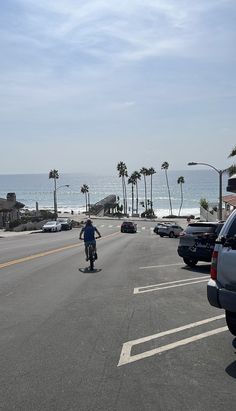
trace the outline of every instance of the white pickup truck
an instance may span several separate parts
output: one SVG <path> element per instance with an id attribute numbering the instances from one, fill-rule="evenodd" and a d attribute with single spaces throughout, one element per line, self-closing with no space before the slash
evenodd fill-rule
<path id="1" fill-rule="evenodd" d="M 231 333 L 236 337 L 236 209 L 228 218 L 221 230 L 217 239 L 212 257 L 211 270 L 211 278 L 207 286 L 207 295 L 209 303 L 213 306 L 224 309 L 226 313 L 226 323 Z"/>

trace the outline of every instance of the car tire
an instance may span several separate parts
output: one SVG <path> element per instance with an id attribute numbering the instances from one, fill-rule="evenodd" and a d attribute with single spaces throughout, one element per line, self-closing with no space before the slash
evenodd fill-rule
<path id="1" fill-rule="evenodd" d="M 174 232 L 172 230 L 169 234 L 169 238 L 173 238 L 174 236 Z"/>
<path id="2" fill-rule="evenodd" d="M 160 237 L 164 237 L 164 235 L 162 234 L 160 234 Z"/>
<path id="3" fill-rule="evenodd" d="M 228 328 L 232 335 L 236 336 L 236 313 L 228 311 L 227 309 L 226 311 L 226 321 Z"/>
<path id="4" fill-rule="evenodd" d="M 190 267 L 195 267 L 198 261 L 198 260 L 190 258 L 183 258 L 184 263 Z"/>

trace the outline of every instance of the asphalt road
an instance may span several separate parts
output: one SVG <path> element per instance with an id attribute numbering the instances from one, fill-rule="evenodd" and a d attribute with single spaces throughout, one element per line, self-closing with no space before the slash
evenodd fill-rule
<path id="1" fill-rule="evenodd" d="M 200 264 L 194 269 L 187 268 L 176 253 L 178 239 L 161 238 L 152 232 L 152 222 L 139 222 L 137 234 L 121 234 L 118 221 L 99 220 L 97 225 L 103 237 L 98 242 L 98 259 L 94 273 L 88 271 L 84 255 L 83 243 L 78 241 L 79 229 L 58 233 L 41 233 L 0 239 L 0 410 L 50 410 L 73 410 L 138 411 L 167 410 L 234 410 L 236 397 L 235 382 L 236 374 L 235 341 L 225 326 L 224 312 L 213 308 L 207 303 L 206 286 L 209 275 L 209 265 Z"/>

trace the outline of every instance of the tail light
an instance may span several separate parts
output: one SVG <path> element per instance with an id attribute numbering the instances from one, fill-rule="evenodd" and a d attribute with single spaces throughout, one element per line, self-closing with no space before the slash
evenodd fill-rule
<path id="1" fill-rule="evenodd" d="M 211 269 L 210 274 L 212 279 L 216 280 L 217 278 L 217 265 L 218 253 L 217 251 L 213 251 L 211 263 Z"/>

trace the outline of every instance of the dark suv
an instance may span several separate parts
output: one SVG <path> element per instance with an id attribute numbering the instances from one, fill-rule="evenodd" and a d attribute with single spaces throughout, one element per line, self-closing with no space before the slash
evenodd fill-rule
<path id="1" fill-rule="evenodd" d="M 72 228 L 72 220 L 70 218 L 66 218 L 60 217 L 56 220 L 59 221 L 61 224 L 61 229 L 64 230 L 71 230 Z"/>
<path id="2" fill-rule="evenodd" d="M 197 264 L 198 261 L 211 262 L 212 254 L 214 249 L 215 241 L 224 223 L 225 222 L 199 222 L 195 223 L 190 223 L 186 228 L 180 235 L 178 250 L 177 250 L 180 257 L 182 257 L 186 265 L 193 267 Z"/>
<path id="3" fill-rule="evenodd" d="M 137 224 L 133 222 L 130 221 L 126 221 L 122 223 L 121 228 L 121 232 L 126 233 L 136 233 L 137 231 Z"/>

